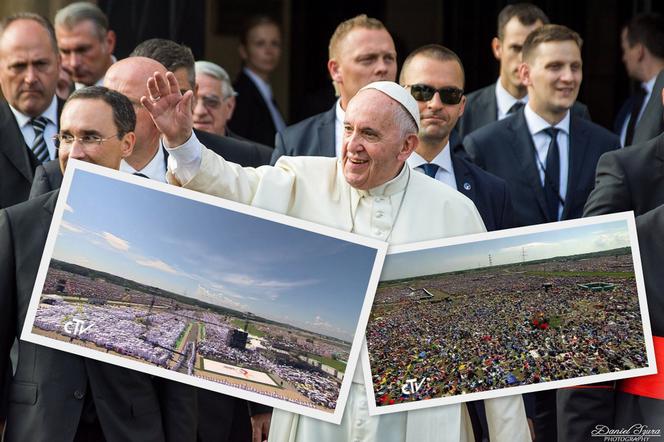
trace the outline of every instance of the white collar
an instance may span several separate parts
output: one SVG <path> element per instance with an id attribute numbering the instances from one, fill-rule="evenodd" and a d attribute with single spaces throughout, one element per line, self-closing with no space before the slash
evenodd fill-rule
<path id="1" fill-rule="evenodd" d="M 341 104 L 341 98 L 338 98 L 335 105 L 335 109 L 336 121 L 338 122 L 342 125 L 344 124 L 345 116 L 345 111 L 342 109 Z"/>
<path id="2" fill-rule="evenodd" d="M 452 172 L 453 168 L 451 156 L 451 150 L 449 140 L 448 142 L 437 156 L 429 163 L 438 165 L 442 169 L 449 172 Z M 424 164 L 427 164 L 427 161 L 420 155 L 416 152 L 413 152 L 407 160 L 408 165 L 412 170 Z"/>
<path id="3" fill-rule="evenodd" d="M 524 115 L 531 135 L 534 135 L 552 126 L 552 125 L 532 110 L 530 104 L 529 104 L 524 107 Z M 560 122 L 553 126 L 558 129 L 569 135 L 570 119 L 570 111 L 568 110 L 565 115 L 565 116 Z"/>
<path id="4" fill-rule="evenodd" d="M 155 155 L 145 167 L 139 171 L 137 171 L 123 159 L 120 164 L 120 171 L 133 174 L 139 172 L 151 179 L 162 182 L 166 182 L 166 176 L 165 161 L 163 149 L 159 146 Z"/>
<path id="5" fill-rule="evenodd" d="M 45 111 L 41 115 L 49 120 L 49 123 L 53 124 L 58 128 L 57 101 L 57 97 L 54 95 L 51 102 Z M 13 107 L 14 106 L 9 105 L 10 109 L 14 115 L 20 129 L 29 123 L 32 118 L 24 114 Z"/>
<path id="6" fill-rule="evenodd" d="M 642 83 L 642 87 L 646 90 L 646 94 L 647 96 L 651 95 L 654 88 L 654 85 L 657 78 L 657 75 L 656 75 L 648 81 Z"/>
<path id="7" fill-rule="evenodd" d="M 497 107 L 500 115 L 506 115 L 512 106 L 518 101 L 524 102 L 524 104 L 528 102 L 528 95 L 527 95 L 520 99 L 518 99 L 513 96 L 502 86 L 501 82 L 501 78 L 499 77 L 496 83 L 496 93 Z"/>

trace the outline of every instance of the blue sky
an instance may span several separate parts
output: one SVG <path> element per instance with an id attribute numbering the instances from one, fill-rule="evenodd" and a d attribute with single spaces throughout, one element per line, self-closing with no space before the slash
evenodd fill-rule
<path id="1" fill-rule="evenodd" d="M 78 170 L 74 177 L 53 254 L 54 258 L 115 274 L 133 280 L 220 305 L 251 313 L 350 341 L 355 330 L 376 253 L 374 249 L 364 246 L 149 189 Z"/>
<path id="2" fill-rule="evenodd" d="M 629 246 L 629 234 L 626 221 L 612 221 L 593 225 L 572 227 L 551 231 L 534 233 L 424 250 L 392 254 L 386 257 L 380 280 L 389 280 L 489 266 L 489 253 L 494 266 L 522 261 L 522 251 L 525 251 L 525 261 L 600 251 Z"/>

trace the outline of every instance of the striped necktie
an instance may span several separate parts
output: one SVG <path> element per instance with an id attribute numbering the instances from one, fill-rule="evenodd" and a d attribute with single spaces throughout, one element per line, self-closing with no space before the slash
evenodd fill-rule
<path id="1" fill-rule="evenodd" d="M 38 159 L 41 164 L 50 159 L 48 150 L 44 136 L 44 130 L 49 121 L 45 117 L 41 116 L 33 119 L 29 121 L 34 130 L 35 136 L 31 149 L 37 159 Z"/>

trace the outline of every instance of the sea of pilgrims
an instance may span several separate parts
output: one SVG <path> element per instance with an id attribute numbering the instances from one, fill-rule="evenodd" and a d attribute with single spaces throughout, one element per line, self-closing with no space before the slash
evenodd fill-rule
<path id="1" fill-rule="evenodd" d="M 367 342 L 377 403 L 385 405 L 579 377 L 642 367 L 647 364 L 636 286 L 633 278 L 611 276 L 605 280 L 615 284 L 613 291 L 593 292 L 581 289 L 576 283 L 587 282 L 588 277 L 532 275 L 544 268 L 543 264 L 525 264 L 496 270 L 484 269 L 463 274 L 445 274 L 427 279 L 383 285 L 376 294 L 376 305 L 367 327 Z M 631 255 L 592 260 L 555 262 L 548 269 L 575 271 L 603 268 L 608 272 L 630 267 Z M 405 381 L 427 379 L 416 393 L 401 391 Z M 420 296 L 422 289 L 414 290 L 416 284 L 434 293 L 448 294 L 438 299 Z"/>
<path id="2" fill-rule="evenodd" d="M 80 341 L 93 344 L 105 350 L 132 357 L 169 369 L 179 369 L 185 363 L 189 374 L 219 381 L 219 377 L 206 376 L 204 372 L 194 369 L 195 355 L 214 360 L 271 374 L 292 387 L 309 401 L 295 399 L 290 395 L 282 395 L 272 389 L 267 389 L 274 397 L 334 410 L 341 383 L 337 378 L 315 367 L 305 368 L 305 364 L 289 365 L 281 357 L 277 363 L 273 352 L 267 351 L 274 345 L 281 350 L 286 348 L 296 354 L 303 354 L 329 351 L 330 346 L 317 347 L 310 342 L 302 341 L 303 345 L 277 337 L 273 340 L 270 336 L 262 337 L 262 348 L 240 350 L 229 346 L 227 342 L 228 333 L 235 328 L 227 316 L 189 307 L 165 298 L 127 289 L 99 278 L 94 279 L 59 269 L 50 268 L 44 286 L 44 293 L 61 295 L 68 298 L 47 298 L 49 303 L 41 303 L 37 311 L 34 326 L 45 331 L 58 333 L 68 340 L 74 340 L 64 329 L 64 324 L 74 318 L 94 325 L 76 337 Z M 204 323 L 203 337 L 191 347 L 178 351 L 177 345 L 191 325 L 196 328 L 199 323 Z M 231 380 L 224 379 L 219 382 L 231 385 L 238 385 Z M 68 302 L 69 297 L 82 298 L 85 302 L 76 301 Z M 178 352 L 185 354 L 181 358 L 177 357 Z"/>

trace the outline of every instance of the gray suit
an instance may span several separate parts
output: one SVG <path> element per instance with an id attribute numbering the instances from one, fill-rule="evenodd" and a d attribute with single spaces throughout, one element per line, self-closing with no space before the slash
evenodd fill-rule
<path id="1" fill-rule="evenodd" d="M 195 436 L 196 397 L 168 395 L 156 385 L 149 375 L 25 342 L 19 341 L 19 361 L 9 387 L 5 441 L 72 441 L 85 416 L 95 415 L 107 441 L 137 441 L 193 440 Z M 59 191 L 55 191 L 0 211 L 0 380 L 8 371 L 8 355 L 15 338 L 21 333 L 48 230 Z M 96 412 L 90 413 L 91 398 Z"/>
<path id="2" fill-rule="evenodd" d="M 271 163 L 273 166 L 281 155 L 294 156 L 318 156 L 335 157 L 335 136 L 336 102 L 330 110 L 313 116 L 295 124 L 287 127 L 284 131 L 278 132 L 275 138 L 275 148 L 272 156 Z"/>
<path id="3" fill-rule="evenodd" d="M 490 85 L 466 95 L 466 103 L 464 113 L 457 123 L 457 128 L 459 132 L 459 139 L 461 140 L 470 133 L 497 120 L 498 116 L 498 109 L 496 97 L 496 83 Z M 590 120 L 590 116 L 587 107 L 579 102 L 575 102 L 571 111 L 573 115 Z"/>

